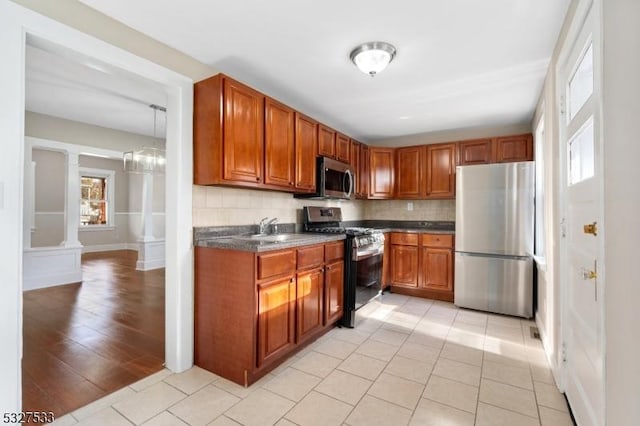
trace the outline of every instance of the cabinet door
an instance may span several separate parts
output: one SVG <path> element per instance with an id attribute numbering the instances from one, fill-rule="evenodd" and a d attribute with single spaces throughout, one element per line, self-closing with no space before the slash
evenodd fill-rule
<path id="1" fill-rule="evenodd" d="M 331 324 L 341 319 L 343 314 L 344 305 L 343 298 L 344 276 L 344 261 L 342 260 L 328 264 L 325 268 L 325 325 Z"/>
<path id="2" fill-rule="evenodd" d="M 383 260 L 382 275 L 382 290 L 384 290 L 390 286 L 391 277 L 390 276 L 391 250 L 390 233 L 385 233 L 384 235 L 385 239 L 384 244 Z"/>
<path id="3" fill-rule="evenodd" d="M 325 156 L 331 158 L 335 158 L 336 134 L 334 130 L 323 125 L 319 123 L 318 130 L 318 156 Z"/>
<path id="4" fill-rule="evenodd" d="M 531 134 L 519 135 L 496 138 L 496 163 L 507 162 L 528 161 L 533 160 L 533 143 Z"/>
<path id="5" fill-rule="evenodd" d="M 294 111 L 290 108 L 270 98 L 266 98 L 265 105 L 265 184 L 278 186 L 293 190 L 294 185 Z"/>
<path id="6" fill-rule="evenodd" d="M 360 154 L 358 175 L 361 177 L 357 180 L 359 187 L 360 194 L 360 198 L 367 199 L 369 196 L 370 167 L 370 154 L 368 145 L 361 144 L 360 149 Z"/>
<path id="7" fill-rule="evenodd" d="M 453 254 L 452 249 L 425 247 L 422 253 L 422 275 L 421 286 L 428 289 L 446 291 L 453 291 L 453 263 Z"/>
<path id="8" fill-rule="evenodd" d="M 446 143 L 448 144 L 427 145 L 427 198 L 440 199 L 455 198 L 455 173 L 456 143 Z"/>
<path id="9" fill-rule="evenodd" d="M 392 198 L 394 194 L 394 149 L 390 148 L 369 148 L 370 162 L 370 168 L 369 173 L 370 177 L 369 198 L 382 199 Z"/>
<path id="10" fill-rule="evenodd" d="M 459 156 L 459 164 L 462 165 L 487 164 L 494 162 L 493 143 L 491 139 L 479 139 L 477 140 L 473 140 L 460 142 L 458 146 Z"/>
<path id="11" fill-rule="evenodd" d="M 413 147 L 400 148 L 396 150 L 396 172 L 395 179 L 396 190 L 395 197 L 405 199 L 418 199 L 426 197 L 426 188 L 424 174 L 425 157 L 426 149 L 424 146 L 411 146 Z"/>
<path id="12" fill-rule="evenodd" d="M 350 139 L 346 136 L 337 132 L 336 137 L 336 159 L 343 162 L 348 163 L 350 162 Z"/>
<path id="13" fill-rule="evenodd" d="M 287 277 L 260 284 L 258 284 L 258 358 L 257 363 L 259 367 L 289 352 L 295 346 L 295 307 L 296 289 L 294 277 Z"/>
<path id="14" fill-rule="evenodd" d="M 359 168 L 360 154 L 361 144 L 351 138 L 350 143 L 350 159 L 349 163 L 352 167 L 353 170 L 357 173 L 359 173 Z"/>
<path id="15" fill-rule="evenodd" d="M 391 281 L 392 285 L 396 285 L 416 288 L 418 285 L 418 246 L 391 245 Z"/>
<path id="16" fill-rule="evenodd" d="M 321 329 L 323 325 L 323 302 L 324 274 L 322 268 L 317 268 L 306 272 L 298 273 L 296 282 L 297 288 L 297 342 L 302 342 L 315 331 Z"/>
<path id="17" fill-rule="evenodd" d="M 248 87 L 229 78 L 224 79 L 224 146 L 223 150 L 224 156 L 224 169 L 223 178 L 227 180 L 245 182 L 262 182 L 262 172 L 264 143 L 263 139 L 264 127 L 264 95 Z"/>
<path id="18" fill-rule="evenodd" d="M 299 113 L 295 113 L 295 188 L 310 192 L 314 192 L 316 188 L 316 164 L 317 142 L 317 123 L 313 120 Z"/>

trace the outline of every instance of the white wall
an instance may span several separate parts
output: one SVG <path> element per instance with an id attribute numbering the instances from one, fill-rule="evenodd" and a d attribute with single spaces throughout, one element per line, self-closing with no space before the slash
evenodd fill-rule
<path id="1" fill-rule="evenodd" d="M 103 248 L 134 247 L 142 235 L 142 175 L 124 173 L 120 159 L 106 159 L 82 155 L 78 158 L 81 167 L 111 170 L 115 171 L 115 229 L 103 230 L 80 230 L 79 239 L 86 250 L 94 251 Z M 33 149 L 33 156 L 36 166 L 35 228 L 32 233 L 32 247 L 57 246 L 64 238 L 65 157 L 63 153 L 38 149 Z M 78 145 L 95 147 L 117 151 L 130 150 L 144 145 L 157 146 L 164 146 L 164 140 L 101 127 L 26 111 L 25 134 L 33 137 Z M 155 175 L 154 180 L 153 208 L 154 216 L 153 236 L 162 240 L 165 236 L 165 175 Z"/>
<path id="2" fill-rule="evenodd" d="M 119 151 L 128 151 L 146 145 L 164 147 L 164 140 L 117 130 L 64 119 L 34 112 L 26 111 L 25 116 L 25 132 L 27 136 L 75 144 Z"/>
<path id="3" fill-rule="evenodd" d="M 640 30 L 640 3 L 636 0 L 607 0 L 603 2 L 604 80 L 604 158 L 605 180 L 605 260 L 606 282 L 605 286 L 606 372 L 605 396 L 606 400 L 606 419 L 608 426 L 640 425 L 640 333 L 637 328 L 640 323 L 640 279 L 638 273 L 638 247 L 640 240 L 640 227 L 638 223 L 640 216 L 640 167 L 637 162 L 640 157 Z"/>
<path id="4" fill-rule="evenodd" d="M 449 130 L 444 131 L 409 135 L 393 138 L 378 140 L 369 143 L 370 145 L 388 147 L 396 147 L 437 143 L 457 141 L 496 136 L 503 136 L 527 133 L 531 132 L 530 124 L 522 124 L 522 125 L 479 127 Z"/>
<path id="5" fill-rule="evenodd" d="M 530 131 L 535 134 L 535 129 L 543 112 L 545 117 L 544 150 L 545 195 L 547 201 L 545 207 L 546 221 L 545 237 L 546 267 L 538 270 L 537 294 L 538 300 L 536 319 L 547 354 L 552 368 L 557 376 L 561 363 L 560 336 L 561 328 L 560 269 L 556 267 L 560 260 L 559 239 L 561 214 L 559 192 L 560 178 L 559 174 L 560 166 L 560 151 L 557 102 L 555 70 L 559 55 L 575 13 L 578 1 L 574 0 L 570 5 L 550 62 L 548 71 Z"/>

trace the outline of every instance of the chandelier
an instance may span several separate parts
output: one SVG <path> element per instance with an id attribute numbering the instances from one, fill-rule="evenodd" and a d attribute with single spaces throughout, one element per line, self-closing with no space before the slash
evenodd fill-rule
<path id="1" fill-rule="evenodd" d="M 166 150 L 154 147 L 144 146 L 137 150 L 128 151 L 123 153 L 124 171 L 130 173 L 149 173 L 164 174 L 166 161 Z M 148 106 L 153 109 L 153 135 L 156 139 L 157 115 L 158 111 L 166 113 L 166 108 L 154 104 Z"/>

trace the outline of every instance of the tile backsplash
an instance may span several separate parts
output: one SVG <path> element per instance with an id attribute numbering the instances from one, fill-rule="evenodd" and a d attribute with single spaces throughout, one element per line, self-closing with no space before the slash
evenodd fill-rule
<path id="1" fill-rule="evenodd" d="M 212 226 L 245 225 L 258 223 L 263 217 L 277 217 L 281 223 L 302 223 L 302 207 L 309 205 L 342 207 L 343 220 L 362 220 L 365 202 L 359 201 L 295 199 L 291 194 L 282 192 L 233 188 L 217 186 L 201 186 L 193 185 L 193 227 Z"/>
<path id="2" fill-rule="evenodd" d="M 227 226 L 256 224 L 264 217 L 277 217 L 281 223 L 302 223 L 301 208 L 307 205 L 341 207 L 344 221 L 373 219 L 386 220 L 432 220 L 455 221 L 455 200 L 413 200 L 413 211 L 407 211 L 407 200 L 377 200 L 357 201 L 296 199 L 290 194 L 282 192 L 245 189 L 217 186 L 203 186 L 193 185 L 193 227 L 214 226 Z"/>
<path id="3" fill-rule="evenodd" d="M 441 221 L 455 221 L 455 200 L 370 200 L 364 203 L 364 215 L 363 219 L 394 220 L 418 220 Z M 408 203 L 413 203 L 413 210 L 409 211 L 407 207 Z"/>

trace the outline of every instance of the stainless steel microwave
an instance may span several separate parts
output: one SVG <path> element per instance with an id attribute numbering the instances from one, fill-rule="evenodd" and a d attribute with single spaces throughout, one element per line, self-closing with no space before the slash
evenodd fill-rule
<path id="1" fill-rule="evenodd" d="M 325 157 L 319 156 L 316 160 L 316 192 L 311 194 L 307 193 L 295 194 L 295 198 L 337 199 L 349 199 L 353 198 L 355 185 L 355 174 L 349 164 L 338 161 Z"/>

